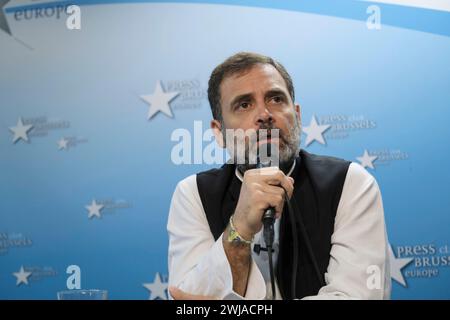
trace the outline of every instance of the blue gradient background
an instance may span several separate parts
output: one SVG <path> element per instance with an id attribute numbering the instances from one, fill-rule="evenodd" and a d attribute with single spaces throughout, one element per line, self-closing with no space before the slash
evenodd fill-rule
<path id="1" fill-rule="evenodd" d="M 30 248 L 12 248 L 0 258 L 0 299 L 55 299 L 57 291 L 66 288 L 65 268 L 72 263 L 82 267 L 82 287 L 108 289 L 110 299 L 147 299 L 149 293 L 141 284 L 152 282 L 156 273 L 167 276 L 167 244 L 166 221 L 172 193 L 178 181 L 191 174 L 210 167 L 205 165 L 174 166 L 169 156 L 175 143 L 169 139 L 174 129 L 183 128 L 193 131 L 193 121 L 202 119 L 205 129 L 211 117 L 208 101 L 204 98 L 200 109 L 172 109 L 173 119 L 161 113 L 147 121 L 148 106 L 138 96 L 153 93 L 157 81 L 199 79 L 205 91 L 211 69 L 236 51 L 254 51 L 272 56 L 283 63 L 293 78 L 298 102 L 302 105 L 303 124 L 308 125 L 312 116 L 335 114 L 361 115 L 378 123 L 375 129 L 351 132 L 348 139 L 329 139 L 326 146 L 315 143 L 305 148 L 310 152 L 337 156 L 355 161 L 365 149 L 402 149 L 410 158 L 368 171 L 376 177 L 382 191 L 389 238 L 393 247 L 420 244 L 450 245 L 449 149 L 450 55 L 449 13 L 380 4 L 382 30 L 368 30 L 366 9 L 371 3 L 356 1 L 287 2 L 282 6 L 273 1 L 239 2 L 194 1 L 169 3 L 98 1 L 89 5 L 82 1 L 70 1 L 82 5 L 82 30 L 72 31 L 65 28 L 65 19 L 36 19 L 15 22 L 13 12 L 21 8 L 10 3 L 5 10 L 13 35 L 32 50 L 0 30 L 1 57 L 0 62 L 0 233 L 22 233 L 33 240 Z M 407 288 L 393 282 L 393 299 L 450 298 L 450 269 L 442 265 L 436 278 L 406 278 Z M 14 145 L 9 127 L 15 126 L 19 117 L 43 117 L 70 121 L 70 129 L 50 131 L 47 137 L 31 137 L 29 144 L 20 141 Z M 94 199 L 125 199 L 132 207 L 89 220 L 85 207 Z M 59 274 L 17 287 L 13 274 L 22 266 L 51 266 Z M 63 136 L 87 137 L 88 142 L 65 151 L 58 151 L 56 143 Z"/>

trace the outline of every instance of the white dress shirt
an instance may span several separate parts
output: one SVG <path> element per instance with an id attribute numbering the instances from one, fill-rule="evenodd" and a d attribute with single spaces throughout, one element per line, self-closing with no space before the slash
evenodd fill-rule
<path id="1" fill-rule="evenodd" d="M 389 299 L 391 286 L 388 256 L 388 245 L 381 194 L 376 180 L 360 164 L 350 163 L 335 218 L 334 231 L 331 238 L 330 260 L 325 277 L 325 286 L 320 289 L 317 295 L 306 297 L 302 299 Z M 197 188 L 196 175 L 191 175 L 178 183 L 172 198 L 167 227 L 169 235 L 169 250 L 168 254 L 169 284 L 189 293 L 209 296 L 221 299 L 268 299 L 272 298 L 267 252 L 263 250 L 258 254 L 253 251 L 245 298 L 233 291 L 233 282 L 231 269 L 222 244 L 222 235 L 215 241 L 210 229 Z M 275 221 L 274 266 L 277 260 L 279 241 L 279 219 Z M 256 244 L 265 247 L 261 230 L 255 237 L 251 248 Z M 282 297 L 276 285 L 277 298 Z M 236 171 L 237 176 L 242 182 L 242 176 Z"/>

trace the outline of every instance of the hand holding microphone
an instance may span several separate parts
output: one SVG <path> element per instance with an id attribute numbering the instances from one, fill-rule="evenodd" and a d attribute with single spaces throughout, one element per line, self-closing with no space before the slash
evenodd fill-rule
<path id="1" fill-rule="evenodd" d="M 251 239 L 254 235 L 260 231 L 263 225 L 263 217 L 270 219 L 274 212 L 276 218 L 280 218 L 283 210 L 284 205 L 285 189 L 289 197 L 293 195 L 294 181 L 291 177 L 287 177 L 278 167 L 263 167 L 269 165 L 262 159 L 260 159 L 260 168 L 247 170 L 244 175 L 239 198 L 233 218 L 234 224 L 238 232 L 246 239 Z"/>

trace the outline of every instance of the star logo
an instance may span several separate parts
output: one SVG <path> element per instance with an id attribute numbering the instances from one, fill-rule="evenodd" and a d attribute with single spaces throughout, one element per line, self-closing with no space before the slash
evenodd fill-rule
<path id="1" fill-rule="evenodd" d="M 12 35 L 11 31 L 10 30 L 8 22 L 6 18 L 6 15 L 4 11 L 4 8 L 6 5 L 10 0 L 0 0 L 0 29 L 7 33 L 7 34 Z"/>
<path id="2" fill-rule="evenodd" d="M 28 277 L 33 273 L 31 272 L 26 272 L 23 267 L 22 265 L 19 271 L 20 272 L 15 272 L 14 271 L 13 276 L 15 276 L 17 280 L 16 282 L 16 286 L 18 286 L 22 284 L 23 283 L 27 285 L 28 285 Z"/>
<path id="3" fill-rule="evenodd" d="M 373 162 L 379 157 L 375 156 L 370 156 L 367 150 L 364 150 L 364 152 L 363 156 L 355 158 L 360 162 L 363 167 L 364 168 L 368 167 L 372 169 L 375 169 Z"/>
<path id="4" fill-rule="evenodd" d="M 391 278 L 393 279 L 405 287 L 407 287 L 406 283 L 401 270 L 414 260 L 413 258 L 396 258 L 393 252 L 392 247 L 393 246 L 389 245 L 389 258 L 390 268 Z"/>
<path id="5" fill-rule="evenodd" d="M 153 283 L 144 283 L 143 286 L 150 291 L 150 295 L 149 300 L 154 300 L 158 298 L 162 299 L 163 300 L 167 300 L 167 292 L 168 284 L 167 282 L 163 282 L 162 283 L 161 278 L 159 273 L 156 273 L 155 278 Z"/>
<path id="6" fill-rule="evenodd" d="M 23 140 L 28 142 L 28 137 L 27 133 L 33 128 L 33 125 L 24 125 L 22 120 L 23 119 L 19 117 L 17 124 L 15 127 L 11 127 L 9 128 L 10 130 L 14 135 L 12 142 L 15 143 L 22 138 Z"/>
<path id="7" fill-rule="evenodd" d="M 103 209 L 104 205 L 98 204 L 96 203 L 95 199 L 93 199 L 91 204 L 84 207 L 88 210 L 88 218 L 90 219 L 94 216 L 101 218 L 101 216 L 100 211 Z"/>
<path id="8" fill-rule="evenodd" d="M 161 85 L 161 81 L 157 81 L 155 90 L 153 94 L 149 95 L 141 95 L 140 98 L 144 101 L 150 105 L 148 113 L 148 121 L 154 116 L 160 111 L 161 111 L 169 117 L 173 119 L 173 115 L 169 104 L 173 99 L 179 95 L 179 92 L 167 92 L 169 93 L 164 92 Z"/>
<path id="9" fill-rule="evenodd" d="M 57 142 L 58 146 L 58 150 L 67 150 L 68 146 L 67 143 L 68 145 L 69 140 L 67 140 L 67 139 L 63 137 L 64 138 L 62 138 L 58 141 Z"/>
<path id="10" fill-rule="evenodd" d="M 313 115 L 309 126 L 303 128 L 303 132 L 307 134 L 307 136 L 305 144 L 307 146 L 316 141 L 322 144 L 326 144 L 326 143 L 323 136 L 324 132 L 328 130 L 331 126 L 332 125 L 319 125 L 314 115 Z"/>

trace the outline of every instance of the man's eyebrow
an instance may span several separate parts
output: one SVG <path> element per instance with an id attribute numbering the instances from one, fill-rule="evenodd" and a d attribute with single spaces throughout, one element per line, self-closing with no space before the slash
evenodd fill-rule
<path id="1" fill-rule="evenodd" d="M 275 96 L 280 95 L 286 98 L 287 98 L 287 96 L 285 92 L 283 90 L 279 89 L 271 89 L 269 90 L 265 93 L 265 97 L 271 97 Z"/>
<path id="2" fill-rule="evenodd" d="M 245 93 L 247 94 L 242 94 L 237 96 L 234 98 L 233 99 L 230 104 L 231 108 L 233 106 L 239 102 L 245 100 L 251 100 L 253 98 L 253 94 L 249 93 Z"/>

